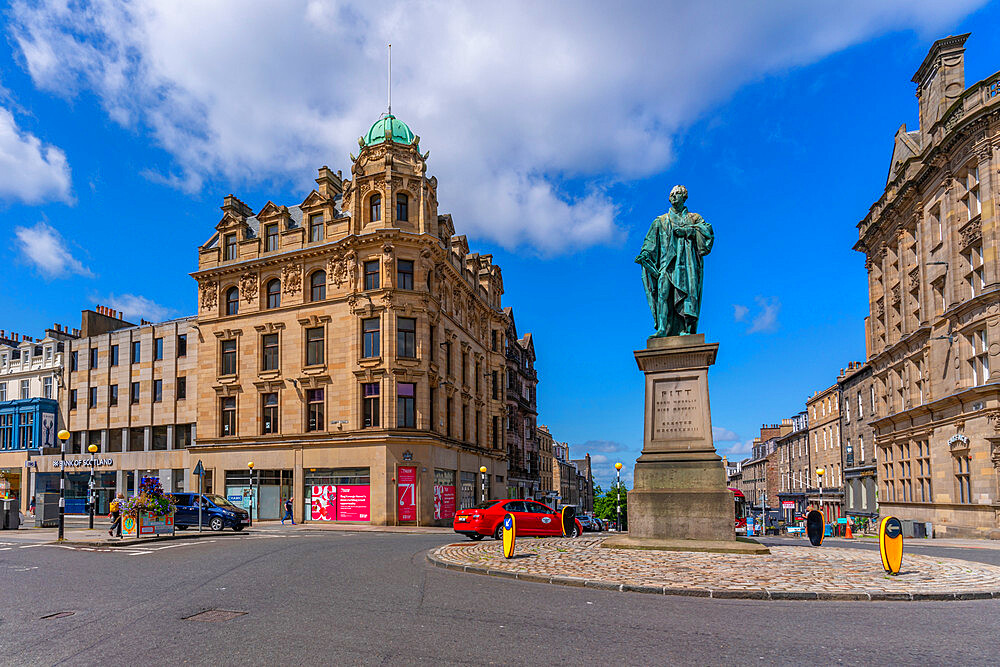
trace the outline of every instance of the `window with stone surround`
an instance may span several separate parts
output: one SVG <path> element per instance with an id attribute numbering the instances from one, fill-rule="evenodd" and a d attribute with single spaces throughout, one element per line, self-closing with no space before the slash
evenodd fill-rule
<path id="1" fill-rule="evenodd" d="M 971 332 L 967 337 L 970 350 L 970 354 L 968 362 L 973 387 L 985 384 L 989 380 L 990 374 L 988 355 L 987 329 L 984 327 Z"/>
<path id="2" fill-rule="evenodd" d="M 220 399 L 220 437 L 236 436 L 236 397 L 224 397 Z"/>
<path id="3" fill-rule="evenodd" d="M 326 286 L 327 276 L 324 270 L 319 270 L 312 273 L 310 277 L 310 302 L 323 301 L 326 297 Z"/>
<path id="4" fill-rule="evenodd" d="M 131 346 L 131 364 L 140 363 L 141 359 L 141 341 L 132 341 Z"/>
<path id="5" fill-rule="evenodd" d="M 965 188 L 965 193 L 960 200 L 965 216 L 965 220 L 970 220 L 981 213 L 980 189 L 979 174 L 978 166 L 971 166 L 961 180 Z"/>
<path id="6" fill-rule="evenodd" d="M 271 279 L 266 286 L 266 309 L 274 309 L 280 306 L 281 283 L 279 279 Z"/>
<path id="7" fill-rule="evenodd" d="M 967 292 L 970 297 L 974 297 L 981 293 L 985 287 L 985 276 L 982 244 L 980 243 L 969 248 L 967 252 L 962 253 L 965 269 L 964 281 L 967 287 Z"/>
<path id="8" fill-rule="evenodd" d="M 959 503 L 971 505 L 972 501 L 970 475 L 970 468 L 971 458 L 967 450 L 963 450 L 963 452 L 953 456 L 954 462 L 954 472 L 956 488 L 956 497 Z"/>
<path id="9" fill-rule="evenodd" d="M 279 338 L 278 334 L 263 334 L 261 338 L 262 361 L 261 370 L 265 371 L 278 370 L 279 366 Z"/>
<path id="10" fill-rule="evenodd" d="M 380 424 L 380 390 L 379 383 L 361 383 L 362 412 L 362 428 L 377 428 Z"/>
<path id="11" fill-rule="evenodd" d="M 277 250 L 278 246 L 278 223 L 272 223 L 264 226 L 264 231 L 263 235 L 264 239 L 264 252 L 269 252 Z"/>
<path id="12" fill-rule="evenodd" d="M 162 379 L 153 379 L 153 402 L 156 403 L 162 402 Z"/>
<path id="13" fill-rule="evenodd" d="M 928 221 L 930 232 L 930 237 L 934 246 L 943 242 L 943 223 L 941 217 L 941 207 L 939 202 L 929 210 L 928 217 Z"/>
<path id="14" fill-rule="evenodd" d="M 89 351 L 89 368 L 94 369 L 98 367 L 98 348 L 91 348 Z"/>
<path id="15" fill-rule="evenodd" d="M 324 327 L 316 327 L 305 329 L 306 349 L 306 366 L 320 365 L 325 363 L 325 331 Z"/>
<path id="16" fill-rule="evenodd" d="M 261 434 L 274 434 L 278 433 L 278 394 L 275 392 L 261 394 Z"/>
<path id="17" fill-rule="evenodd" d="M 239 308 L 239 296 L 238 289 L 234 286 L 228 289 L 225 293 L 225 315 L 237 315 Z"/>
<path id="18" fill-rule="evenodd" d="M 140 382 L 131 382 L 130 389 L 130 404 L 138 404 L 140 401 Z"/>
<path id="19" fill-rule="evenodd" d="M 375 193 L 369 198 L 369 222 L 377 222 L 381 220 L 381 194 Z"/>
<path id="20" fill-rule="evenodd" d="M 378 260 L 364 261 L 364 290 L 376 290 L 380 288 L 379 271 L 379 264 Z"/>
<path id="21" fill-rule="evenodd" d="M 362 358 L 376 358 L 380 356 L 380 322 L 379 318 L 366 318 L 362 320 Z"/>
<path id="22" fill-rule="evenodd" d="M 186 400 L 186 376 L 179 376 L 176 381 L 176 400 Z"/>
<path id="23" fill-rule="evenodd" d="M 917 442 L 917 457 L 916 461 L 917 467 L 917 476 L 918 496 L 913 500 L 921 502 L 932 502 L 931 473 L 930 448 L 928 440 L 922 440 Z"/>
<path id="24" fill-rule="evenodd" d="M 235 339 L 221 341 L 221 362 L 220 375 L 236 375 L 237 371 L 237 342 Z"/>
<path id="25" fill-rule="evenodd" d="M 324 403 L 324 398 L 325 394 L 323 389 L 312 389 L 307 391 L 307 419 L 306 430 L 310 432 L 325 430 Z"/>
<path id="26" fill-rule="evenodd" d="M 90 387 L 88 394 L 88 409 L 96 409 L 98 400 L 97 397 L 97 387 Z"/>
<path id="27" fill-rule="evenodd" d="M 413 260 L 397 260 L 397 288 L 405 290 L 413 290 L 414 268 Z"/>
<path id="28" fill-rule="evenodd" d="M 403 193 L 398 193 L 396 200 L 396 217 L 397 221 L 408 222 L 408 195 Z"/>
<path id="29" fill-rule="evenodd" d="M 415 384 L 411 383 L 397 383 L 397 426 L 400 428 L 416 428 L 415 407 Z"/>
<path id="30" fill-rule="evenodd" d="M 323 214 L 312 214 L 309 218 L 309 242 L 318 242 L 324 240 L 324 229 Z"/>
<path id="31" fill-rule="evenodd" d="M 416 358 L 416 318 L 411 318 L 397 317 L 397 356 L 401 358 Z"/>

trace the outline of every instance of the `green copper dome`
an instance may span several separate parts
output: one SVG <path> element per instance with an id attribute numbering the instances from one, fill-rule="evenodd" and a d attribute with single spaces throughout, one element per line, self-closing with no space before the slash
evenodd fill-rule
<path id="1" fill-rule="evenodd" d="M 414 143 L 416 137 L 407 125 L 390 114 L 386 114 L 374 123 L 366 134 L 362 138 L 366 147 L 384 142 L 386 138 L 387 130 L 391 133 L 391 138 L 393 142 L 409 145 Z"/>

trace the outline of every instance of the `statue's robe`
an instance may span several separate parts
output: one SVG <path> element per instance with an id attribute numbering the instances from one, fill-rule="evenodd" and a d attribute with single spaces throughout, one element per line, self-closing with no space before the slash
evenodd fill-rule
<path id="1" fill-rule="evenodd" d="M 636 261 L 642 266 L 642 277 L 650 309 L 653 314 L 657 337 L 683 335 L 696 333 L 700 309 L 703 280 L 703 257 L 710 252 L 714 241 L 714 230 L 700 215 L 688 211 L 685 206 L 679 213 L 672 207 L 667 214 L 657 217 L 650 227 Z M 675 231 L 682 228 L 692 230 L 690 237 L 680 236 Z"/>

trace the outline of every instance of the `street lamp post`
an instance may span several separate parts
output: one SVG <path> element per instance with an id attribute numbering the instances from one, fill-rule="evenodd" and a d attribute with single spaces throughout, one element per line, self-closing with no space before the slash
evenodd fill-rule
<path id="1" fill-rule="evenodd" d="M 616 462 L 615 467 L 617 472 L 616 491 L 616 530 L 621 533 L 620 494 L 620 472 L 622 468 L 622 462 Z"/>
<path id="2" fill-rule="evenodd" d="M 481 466 L 480 471 L 482 478 L 482 503 L 487 501 L 486 489 L 487 485 L 487 466 Z"/>
<path id="3" fill-rule="evenodd" d="M 249 527 L 252 527 L 254 502 L 255 498 L 254 479 L 253 473 L 254 467 L 254 462 L 252 461 L 247 463 L 250 473 L 250 496 L 249 519 Z"/>
<path id="4" fill-rule="evenodd" d="M 825 469 L 821 467 L 817 467 L 815 471 L 818 480 L 819 500 L 819 511 L 825 515 L 823 508 L 823 501 L 822 478 L 825 473 Z"/>
<path id="5" fill-rule="evenodd" d="M 90 478 L 88 486 L 89 492 L 89 528 L 94 529 L 94 522 L 96 498 L 95 490 L 95 454 L 98 450 L 98 446 L 95 444 L 88 445 L 88 450 L 91 454 Z"/>
<path id="6" fill-rule="evenodd" d="M 64 429 L 59 431 L 57 436 L 61 443 L 60 489 L 59 510 L 58 537 L 59 542 L 64 540 L 65 512 L 65 483 L 66 479 L 65 472 L 65 465 L 66 443 L 71 436 L 70 432 Z"/>

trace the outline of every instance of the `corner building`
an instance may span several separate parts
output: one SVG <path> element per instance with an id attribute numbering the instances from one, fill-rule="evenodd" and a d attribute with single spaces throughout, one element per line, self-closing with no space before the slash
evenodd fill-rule
<path id="1" fill-rule="evenodd" d="M 293 496 L 295 520 L 449 525 L 456 508 L 471 507 L 485 496 L 505 497 L 507 468 L 504 426 L 505 333 L 508 324 L 501 307 L 502 275 L 490 256 L 470 253 L 465 236 L 456 236 L 451 216 L 438 214 L 437 178 L 427 176 L 427 153 L 421 155 L 418 136 L 393 115 L 383 115 L 359 141 L 359 156 L 352 156 L 351 179 L 321 167 L 316 187 L 296 206 L 268 203 L 256 213 L 232 194 L 224 199 L 222 219 L 199 252 L 198 287 L 198 441 L 189 454 L 213 472 L 217 491 L 236 496 L 251 483 L 248 462 L 255 463 L 262 518 L 276 517 L 282 497 Z"/>
<path id="2" fill-rule="evenodd" d="M 866 321 L 868 363 L 872 368 L 873 421 L 877 464 L 879 513 L 919 522 L 932 522 L 935 536 L 960 537 L 1000 534 L 1000 384 L 1000 232 L 997 215 L 998 171 L 1000 164 L 1000 71 L 966 88 L 964 65 L 966 34 L 936 40 L 912 79 L 917 89 L 919 127 L 909 131 L 904 124 L 897 130 L 884 192 L 859 224 L 859 240 L 854 249 L 865 254 L 869 285 L 870 314 Z"/>

